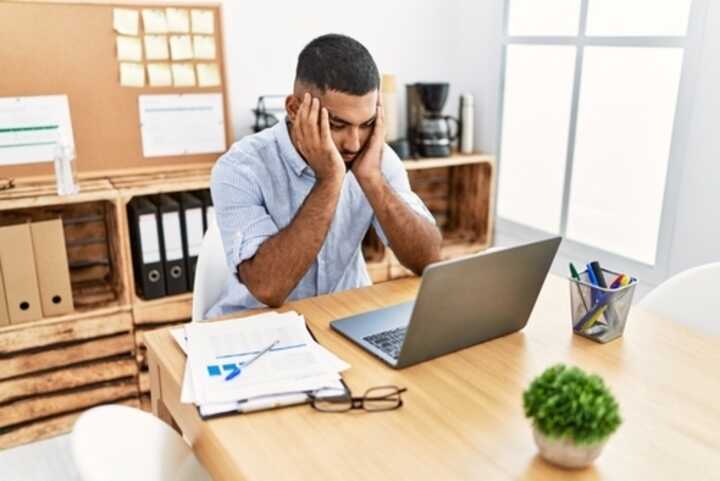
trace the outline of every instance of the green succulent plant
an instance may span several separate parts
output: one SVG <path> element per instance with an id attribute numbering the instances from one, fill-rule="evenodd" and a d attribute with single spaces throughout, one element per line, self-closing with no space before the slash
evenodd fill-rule
<path id="1" fill-rule="evenodd" d="M 619 405 L 600 377 L 596 375 L 590 375 L 578 368 L 560 364 L 551 367 L 534 379 L 523 395 L 525 415 L 533 420 L 533 425 L 543 434 L 549 438 L 568 438 L 578 444 L 591 444 L 605 440 L 619 427 L 622 421 L 619 412 Z"/>

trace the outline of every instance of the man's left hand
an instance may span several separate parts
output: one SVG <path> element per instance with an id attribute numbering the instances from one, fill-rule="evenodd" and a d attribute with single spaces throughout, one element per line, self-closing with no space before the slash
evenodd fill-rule
<path id="1" fill-rule="evenodd" d="M 383 107 L 379 97 L 378 102 L 376 118 L 372 134 L 366 146 L 353 163 L 352 171 L 355 176 L 360 182 L 367 181 L 372 181 L 381 178 L 381 169 L 382 157 L 384 146 L 384 116 Z"/>

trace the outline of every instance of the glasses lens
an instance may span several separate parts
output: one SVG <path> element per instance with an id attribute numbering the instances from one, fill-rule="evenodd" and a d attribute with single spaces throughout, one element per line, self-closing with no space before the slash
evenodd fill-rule
<path id="1" fill-rule="evenodd" d="M 366 411 L 383 411 L 396 409 L 400 407 L 401 403 L 401 398 L 400 389 L 395 386 L 385 386 L 368 389 L 365 394 L 363 407 Z"/>
<path id="2" fill-rule="evenodd" d="M 312 399 L 312 407 L 319 411 L 328 412 L 341 412 L 350 410 L 352 406 L 351 396 L 347 391 L 340 389 L 329 388 L 327 389 L 322 389 L 315 392 Z"/>

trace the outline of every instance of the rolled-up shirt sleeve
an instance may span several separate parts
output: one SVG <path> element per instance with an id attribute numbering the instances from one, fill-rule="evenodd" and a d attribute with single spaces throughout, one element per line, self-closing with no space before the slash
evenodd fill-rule
<path id="1" fill-rule="evenodd" d="M 260 185 L 252 171 L 228 157 L 222 157 L 213 169 L 211 179 L 211 190 L 217 223 L 221 234 L 227 263 L 231 272 L 236 272 L 240 263 L 254 256 L 264 241 L 280 231 L 265 206 Z"/>
<path id="2" fill-rule="evenodd" d="M 406 170 L 402 162 L 397 155 L 390 147 L 386 145 L 383 152 L 382 169 L 383 176 L 394 191 L 413 211 L 430 222 L 435 225 L 436 221 L 421 199 L 412 191 Z M 373 226 L 381 241 L 387 246 L 389 242 L 376 215 L 373 215 Z"/>

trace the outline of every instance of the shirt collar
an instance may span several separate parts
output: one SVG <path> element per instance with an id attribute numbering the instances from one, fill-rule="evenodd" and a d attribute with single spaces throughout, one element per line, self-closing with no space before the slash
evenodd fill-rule
<path id="1" fill-rule="evenodd" d="M 302 175 L 307 168 L 311 172 L 313 171 L 306 162 L 300 155 L 293 144 L 290 137 L 289 130 L 289 124 L 285 121 L 281 121 L 272 127 L 280 149 L 281 155 L 286 162 L 287 162 L 298 177 Z"/>

